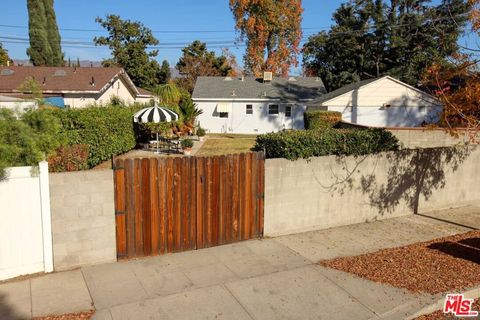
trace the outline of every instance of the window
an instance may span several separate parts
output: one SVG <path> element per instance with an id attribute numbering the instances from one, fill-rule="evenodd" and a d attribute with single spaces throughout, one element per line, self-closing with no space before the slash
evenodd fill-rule
<path id="1" fill-rule="evenodd" d="M 247 104 L 246 107 L 246 114 L 248 115 L 252 115 L 253 113 L 253 105 L 249 104 Z"/>
<path id="2" fill-rule="evenodd" d="M 228 118 L 228 112 L 219 112 L 219 117 L 222 118 Z"/>
<path id="3" fill-rule="evenodd" d="M 285 117 L 291 117 L 292 110 L 292 106 L 285 106 Z"/>
<path id="4" fill-rule="evenodd" d="M 268 108 L 268 114 L 271 115 L 278 115 L 279 113 L 279 106 L 277 105 L 269 105 Z"/>

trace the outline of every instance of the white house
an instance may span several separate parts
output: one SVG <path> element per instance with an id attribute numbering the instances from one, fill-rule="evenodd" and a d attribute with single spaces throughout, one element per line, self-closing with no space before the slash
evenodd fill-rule
<path id="1" fill-rule="evenodd" d="M 42 91 L 44 98 L 50 99 L 60 106 L 64 106 L 74 108 L 80 108 L 95 104 L 107 104 L 114 96 L 128 104 L 149 102 L 154 97 L 147 91 L 135 86 L 125 71 L 121 68 L 85 67 L 43 67 L 21 66 L 9 66 L 5 67 L 0 67 L 0 95 L 19 98 L 28 98 L 29 94 L 19 89 L 28 77 L 33 78 L 39 85 Z"/>
<path id="2" fill-rule="evenodd" d="M 0 96 L 0 108 L 4 108 L 9 109 L 15 111 L 22 112 L 31 109 L 36 109 L 38 106 L 36 101 L 35 100 L 23 99 L 18 98 L 9 96 Z"/>
<path id="3" fill-rule="evenodd" d="M 314 109 L 337 111 L 341 112 L 344 121 L 367 126 L 386 127 L 412 127 L 419 126 L 423 123 L 429 123 L 436 122 L 442 110 L 442 104 L 433 96 L 420 90 L 389 76 L 379 78 L 366 80 L 348 85 L 331 92 L 309 103 L 309 108 Z"/>
<path id="4" fill-rule="evenodd" d="M 303 115 L 309 102 L 326 93 L 322 80 L 314 77 L 300 77 L 280 78 L 272 77 L 270 73 L 265 73 L 263 78 L 247 77 L 198 77 L 192 97 L 193 100 L 203 112 L 198 118 L 199 125 L 212 133 L 235 133 L 250 134 L 274 132 L 286 129 L 304 129 Z"/>

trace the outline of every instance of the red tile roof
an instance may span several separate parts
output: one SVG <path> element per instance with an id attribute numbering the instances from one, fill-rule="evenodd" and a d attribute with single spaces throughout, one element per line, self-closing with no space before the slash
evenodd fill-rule
<path id="1" fill-rule="evenodd" d="M 85 92 L 99 92 L 111 81 L 115 78 L 120 76 L 124 77 L 126 81 L 133 91 L 138 95 L 138 91 L 122 68 L 84 67 L 74 68 L 76 67 L 42 67 L 20 66 L 9 66 L 7 67 L 0 67 L 0 93 L 12 93 L 19 92 L 18 88 L 23 84 L 27 77 L 32 77 L 37 81 L 45 93 Z"/>

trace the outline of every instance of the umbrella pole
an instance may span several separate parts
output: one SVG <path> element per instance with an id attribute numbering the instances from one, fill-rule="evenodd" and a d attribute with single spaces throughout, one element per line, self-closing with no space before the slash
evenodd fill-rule
<path id="1" fill-rule="evenodd" d="M 157 144 L 157 154 L 159 154 L 159 135 L 157 130 L 156 134 L 156 138 L 157 142 L 156 140 Z"/>

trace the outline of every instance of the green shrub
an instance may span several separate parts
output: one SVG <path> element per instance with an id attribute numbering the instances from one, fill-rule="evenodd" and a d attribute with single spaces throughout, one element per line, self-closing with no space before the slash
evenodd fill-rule
<path id="1" fill-rule="evenodd" d="M 196 134 L 198 137 L 202 137 L 206 135 L 206 133 L 205 129 L 201 128 L 203 127 L 198 127 L 197 132 L 196 130 Z"/>
<path id="2" fill-rule="evenodd" d="M 79 144 L 69 146 L 61 147 L 56 150 L 55 154 L 48 158 L 49 170 L 51 172 L 58 172 L 73 171 L 84 170 L 88 168 L 88 146 L 86 145 Z"/>
<path id="3" fill-rule="evenodd" d="M 300 158 L 308 158 L 317 156 L 332 155 L 361 155 L 393 150 L 398 150 L 398 141 L 394 135 L 383 129 L 373 128 L 362 130 L 333 130 L 335 129 L 320 131 L 289 131 L 259 135 L 256 140 L 256 143 L 253 149 L 257 151 L 265 150 L 267 158 L 285 158 L 290 160 L 294 160 Z"/>
<path id="4" fill-rule="evenodd" d="M 76 145 L 80 144 L 87 145 L 89 153 L 88 158 L 88 167 L 93 167 L 104 161 L 109 159 L 114 155 L 121 154 L 134 148 L 136 144 L 133 120 L 132 116 L 139 107 L 108 107 L 92 107 L 81 109 L 72 109 L 53 111 L 61 120 L 65 136 L 69 145 Z"/>
<path id="5" fill-rule="evenodd" d="M 187 138 L 188 139 L 184 139 L 181 141 L 181 145 L 182 149 L 188 149 L 193 147 L 193 142 L 192 140 Z"/>
<path id="6" fill-rule="evenodd" d="M 325 129 L 332 128 L 342 120 L 342 113 L 335 111 L 306 111 L 304 114 L 305 129 L 310 130 Z"/>

